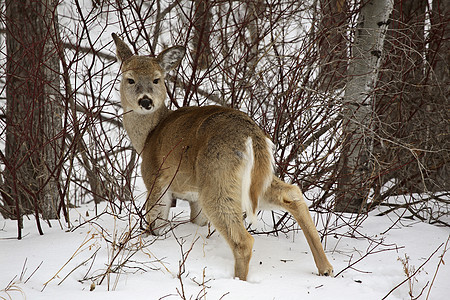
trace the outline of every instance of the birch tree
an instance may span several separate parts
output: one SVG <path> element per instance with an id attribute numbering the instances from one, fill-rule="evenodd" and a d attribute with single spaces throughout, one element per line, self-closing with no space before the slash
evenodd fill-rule
<path id="1" fill-rule="evenodd" d="M 343 116 L 343 144 L 339 161 L 339 167 L 338 190 L 335 207 L 335 211 L 360 212 L 368 196 L 370 187 L 373 167 L 371 154 L 373 145 L 373 118 L 374 96 L 380 62 L 383 52 L 383 44 L 393 6 L 393 0 L 376 1 L 372 0 L 366 3 L 361 7 L 355 31 L 351 58 L 348 69 L 349 78 L 345 90 L 342 112 Z"/>

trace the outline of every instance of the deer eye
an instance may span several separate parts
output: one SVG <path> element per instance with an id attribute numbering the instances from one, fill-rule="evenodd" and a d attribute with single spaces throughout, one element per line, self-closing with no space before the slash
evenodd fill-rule
<path id="1" fill-rule="evenodd" d="M 135 82 L 133 79 L 129 78 L 127 80 L 129 84 L 134 84 Z"/>
<path id="2" fill-rule="evenodd" d="M 160 80 L 160 78 L 156 78 L 158 79 L 154 79 L 153 82 L 154 84 L 158 84 Z"/>

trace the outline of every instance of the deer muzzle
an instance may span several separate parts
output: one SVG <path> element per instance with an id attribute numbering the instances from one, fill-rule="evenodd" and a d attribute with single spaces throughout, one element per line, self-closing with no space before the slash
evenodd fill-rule
<path id="1" fill-rule="evenodd" d="M 142 98 L 138 100 L 138 105 L 147 110 L 148 110 L 152 109 L 153 105 L 153 100 L 152 100 L 147 96 L 143 96 Z"/>

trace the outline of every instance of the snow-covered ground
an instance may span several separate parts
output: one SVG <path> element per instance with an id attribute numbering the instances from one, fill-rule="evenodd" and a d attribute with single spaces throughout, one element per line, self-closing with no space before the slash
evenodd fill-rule
<path id="1" fill-rule="evenodd" d="M 287 234 L 271 235 L 255 235 L 255 244 L 247 283 L 233 278 L 233 256 L 225 241 L 216 233 L 207 238 L 208 228 L 182 222 L 164 237 L 156 238 L 150 236 L 133 238 L 126 244 L 127 250 L 119 251 L 120 241 L 125 240 L 128 226 L 133 226 L 135 220 L 132 216 L 121 219 L 105 214 L 87 223 L 94 216 L 93 205 L 88 205 L 71 210 L 72 225 L 80 227 L 73 231 L 53 220 L 51 229 L 46 222 L 42 224 L 46 235 L 40 236 L 37 232 L 34 219 L 25 220 L 22 240 L 16 240 L 16 221 L 0 219 L 0 299 L 162 299 L 180 299 L 182 293 L 188 299 L 382 299 L 393 289 L 386 299 L 411 299 L 410 289 L 415 297 L 421 294 L 420 299 L 450 299 L 450 266 L 444 262 L 449 258 L 449 253 L 442 258 L 449 237 L 450 229 L 410 220 L 402 220 L 393 225 L 398 218 L 391 216 L 379 217 L 372 213 L 354 232 L 347 226 L 337 229 L 326 237 L 326 252 L 338 275 L 334 278 L 318 276 L 309 248 L 301 231 L 291 231 Z M 178 221 L 188 218 L 187 207 L 183 204 L 171 210 Z M 115 273 L 100 279 L 112 261 L 113 268 L 123 263 L 120 274 Z M 99 212 L 112 210 L 103 203 L 99 208 Z M 408 281 L 406 271 L 413 277 Z M 186 262 L 180 267 L 183 256 Z"/>

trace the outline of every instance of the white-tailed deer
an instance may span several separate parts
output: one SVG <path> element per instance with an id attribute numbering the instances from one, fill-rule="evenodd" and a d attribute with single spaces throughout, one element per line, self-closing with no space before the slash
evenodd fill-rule
<path id="1" fill-rule="evenodd" d="M 243 211 L 249 216 L 254 216 L 259 206 L 265 204 L 289 211 L 300 225 L 310 247 L 320 275 L 333 275 L 333 269 L 325 254 L 315 227 L 300 189 L 296 186 L 288 184 L 274 176 L 273 163 L 273 145 L 260 128 L 246 114 L 233 109 L 217 106 L 195 107 L 185 107 L 171 112 L 165 105 L 166 89 L 164 81 L 166 73 L 173 69 L 179 64 L 185 53 L 184 47 L 177 46 L 167 49 L 155 57 L 133 55 L 132 51 L 117 35 L 113 34 L 118 58 L 121 62 L 122 79 L 120 87 L 121 103 L 124 111 L 123 123 L 134 147 L 142 158 L 141 172 L 148 191 L 148 198 L 146 204 L 147 218 L 150 233 L 157 234 L 167 222 L 172 197 L 184 199 L 190 202 L 191 220 L 200 225 L 205 225 L 208 219 L 226 240 L 232 249 L 235 260 L 235 276 L 245 281 L 247 277 L 254 239 L 247 231 L 243 223 Z"/>

